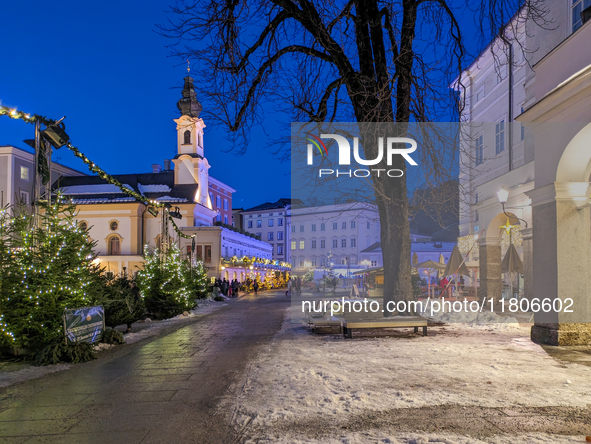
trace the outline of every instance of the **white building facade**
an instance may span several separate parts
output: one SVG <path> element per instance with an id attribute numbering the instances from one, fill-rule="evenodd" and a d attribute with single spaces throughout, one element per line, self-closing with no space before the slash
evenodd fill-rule
<path id="1" fill-rule="evenodd" d="M 460 181 L 463 194 L 459 244 L 465 248 L 480 234 L 472 259 L 480 268 L 480 297 L 500 298 L 502 283 L 501 261 L 508 244 L 506 230 L 499 227 L 506 224 L 518 226 L 509 242 L 515 242 L 524 264 L 524 296 L 529 299 L 573 300 L 576 307 L 573 313 L 536 313 L 532 336 L 535 340 L 560 345 L 588 344 L 591 338 L 588 315 L 591 311 L 591 244 L 590 200 L 591 148 L 591 57 L 588 47 L 591 37 L 591 23 L 584 21 L 581 16 L 591 17 L 590 3 L 582 1 L 554 0 L 546 3 L 553 29 L 542 29 L 529 20 L 506 32 L 511 42 L 522 41 L 527 49 L 525 56 L 531 66 L 519 66 L 517 54 L 512 65 L 507 63 L 507 82 L 513 81 L 513 85 L 493 88 L 487 92 L 486 86 L 496 74 L 490 47 L 463 73 L 460 91 L 466 96 L 466 121 L 471 122 L 469 136 L 463 140 L 465 151 L 461 164 Z M 507 197 L 504 209 L 497 195 L 498 190 L 506 190 Z M 511 126 L 515 118 L 526 126 L 523 132 L 519 124 Z M 506 51 L 501 51 L 500 60 L 505 56 Z"/>
<path id="2" fill-rule="evenodd" d="M 358 202 L 352 203 L 300 208 L 292 209 L 292 214 L 290 236 L 290 245 L 292 270 L 300 274 L 310 269 L 327 269 L 340 270 L 341 275 L 347 272 L 369 267 L 371 265 L 360 261 L 360 252 L 380 240 L 380 233 L 379 214 L 375 205 Z"/>
<path id="3" fill-rule="evenodd" d="M 234 221 L 235 225 L 241 226 L 246 231 L 253 234 L 263 241 L 271 245 L 273 259 L 285 262 L 290 262 L 291 253 L 288 247 L 291 222 L 292 204 L 301 205 L 301 201 L 295 199 L 283 198 L 273 203 L 268 202 L 240 212 L 240 221 Z"/>

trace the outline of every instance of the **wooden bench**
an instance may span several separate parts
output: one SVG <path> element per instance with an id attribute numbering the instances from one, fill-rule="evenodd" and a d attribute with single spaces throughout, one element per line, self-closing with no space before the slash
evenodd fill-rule
<path id="1" fill-rule="evenodd" d="M 318 328 L 322 328 L 339 327 L 339 332 L 343 332 L 343 320 L 332 316 L 328 316 L 323 318 L 313 318 L 311 321 L 312 327 L 312 331 L 314 331 Z"/>
<path id="2" fill-rule="evenodd" d="M 427 336 L 427 328 L 428 324 L 426 319 L 419 317 L 411 317 L 398 316 L 394 317 L 385 318 L 369 317 L 346 317 L 343 330 L 345 337 L 352 338 L 352 333 L 353 329 L 398 328 L 406 328 L 413 327 L 415 333 L 419 333 L 419 327 L 422 327 L 422 332 L 423 336 Z"/>

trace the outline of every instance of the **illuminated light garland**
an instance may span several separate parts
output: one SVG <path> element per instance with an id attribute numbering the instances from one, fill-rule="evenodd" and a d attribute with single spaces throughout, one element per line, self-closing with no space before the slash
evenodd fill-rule
<path id="1" fill-rule="evenodd" d="M 468 253 L 472 248 L 472 253 L 477 256 L 479 252 L 478 235 L 467 235 L 458 238 L 457 243 L 458 241 L 458 248 L 461 254 L 464 255 Z"/>
<path id="2" fill-rule="evenodd" d="M 501 249 L 505 249 L 509 247 L 511 243 L 516 247 L 520 247 L 523 243 L 523 239 L 520 227 L 519 225 L 515 226 L 511 226 L 510 230 L 510 234 L 505 230 L 503 230 L 501 240 Z"/>
<path id="3" fill-rule="evenodd" d="M 117 186 L 122 192 L 142 203 L 148 206 L 152 206 L 158 208 L 166 208 L 166 203 L 159 202 L 148 198 L 136 192 L 125 187 L 118 181 L 85 156 L 80 150 L 68 142 L 65 146 L 77 157 L 81 159 L 88 167 L 91 172 L 95 173 L 110 184 Z M 16 109 L 0 105 L 0 116 L 4 115 L 14 119 L 22 120 L 27 123 L 35 123 L 37 120 L 47 126 L 55 124 L 56 121 L 36 114 L 32 115 Z M 169 213 L 168 218 L 173 224 L 173 226 L 178 235 L 184 238 L 193 238 L 197 235 L 187 235 L 181 232 Z"/>

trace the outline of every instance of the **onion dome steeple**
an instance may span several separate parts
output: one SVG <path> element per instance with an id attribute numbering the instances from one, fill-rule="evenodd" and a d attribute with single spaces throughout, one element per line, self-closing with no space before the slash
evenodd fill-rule
<path id="1" fill-rule="evenodd" d="M 198 118 L 201 111 L 202 111 L 202 107 L 201 103 L 197 99 L 196 94 L 194 89 L 193 80 L 188 74 L 184 79 L 185 82 L 182 94 L 183 97 L 177 102 L 177 107 L 181 113 L 181 115 L 186 115 L 191 117 Z M 187 70 L 189 74 L 190 69 L 188 66 Z"/>

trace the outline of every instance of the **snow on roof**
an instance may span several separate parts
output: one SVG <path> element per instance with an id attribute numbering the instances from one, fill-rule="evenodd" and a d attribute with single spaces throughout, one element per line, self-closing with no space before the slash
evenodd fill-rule
<path id="1" fill-rule="evenodd" d="M 159 198 L 155 199 L 156 201 L 175 202 L 185 202 L 189 201 L 185 198 L 173 197 L 166 195 L 167 196 L 157 197 Z"/>
<path id="2" fill-rule="evenodd" d="M 162 184 L 157 184 L 143 185 L 138 182 L 138 188 L 141 194 L 150 193 L 168 192 L 172 190 L 171 189 L 168 185 Z"/>
<path id="3" fill-rule="evenodd" d="M 66 195 L 82 195 L 111 194 L 124 194 L 117 186 L 110 184 L 97 184 L 93 185 L 80 185 L 66 186 L 59 189 Z M 123 186 L 131 190 L 134 190 L 130 185 L 124 184 Z"/>
<path id="4" fill-rule="evenodd" d="M 73 204 L 98 204 L 107 203 L 128 202 L 132 202 L 137 200 L 132 197 L 123 197 L 119 198 L 88 198 L 72 199 Z"/>

